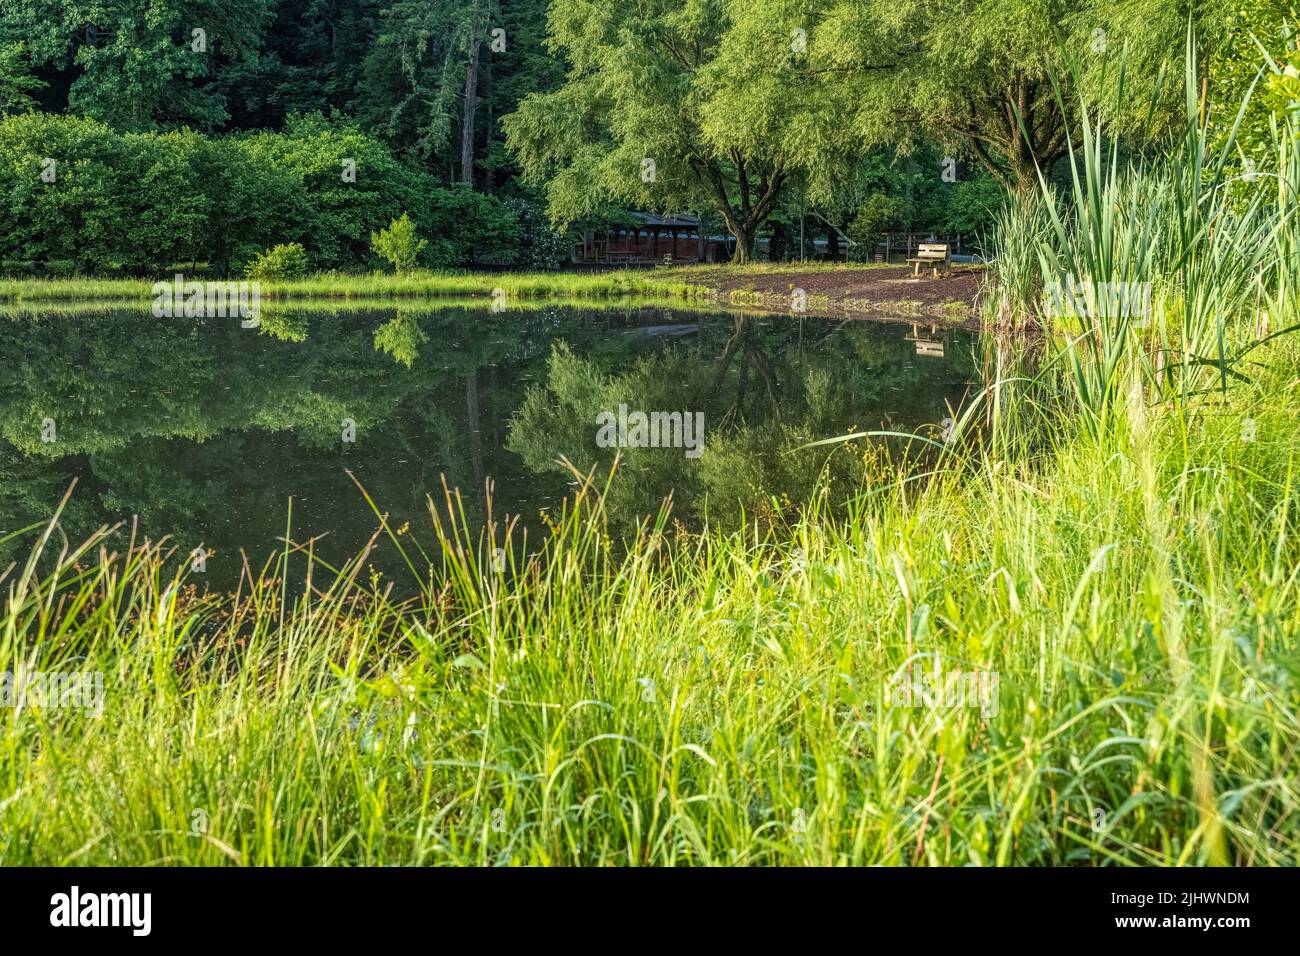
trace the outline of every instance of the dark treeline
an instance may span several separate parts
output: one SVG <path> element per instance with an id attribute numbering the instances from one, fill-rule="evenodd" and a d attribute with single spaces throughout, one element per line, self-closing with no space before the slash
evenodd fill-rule
<path id="1" fill-rule="evenodd" d="M 517 180 L 498 123 L 525 92 L 546 89 L 563 75 L 543 46 L 546 1 L 234 0 L 94 5 L 21 1 L 0 13 L 0 185 L 8 212 L 0 223 L 0 259 L 9 272 L 147 273 L 182 265 L 236 275 L 260 252 L 282 242 L 303 244 L 312 268 L 363 269 L 375 264 L 369 236 L 408 212 L 427 241 L 420 264 L 433 267 L 483 262 L 533 266 L 554 265 L 563 246 L 547 234 L 542 206 Z"/>
<path id="2" fill-rule="evenodd" d="M 731 235 L 735 256 L 799 257 L 866 258 L 884 231 L 924 230 L 962 236 L 976 246 L 1008 194 L 1033 185 L 1066 155 L 1080 91 L 1105 104 L 1125 68 L 1131 104 L 1105 117 L 1132 145 L 1159 144 L 1177 91 L 1157 79 L 1170 64 L 1179 69 L 1190 22 L 1203 66 L 1205 103 L 1238 102 L 1260 61 L 1258 45 L 1289 45 L 1290 0 L 1254 0 L 1232 11 L 1175 0 L 1152 0 L 1140 15 L 1118 0 L 958 0 L 938 8 L 925 0 L 654 0 L 635 5 L 579 0 L 124 0 L 112 3 L 6 0 L 0 19 L 0 177 L 6 203 L 0 229 L 0 264 L 8 271 L 150 272 L 182 263 L 230 275 L 276 244 L 299 243 L 313 269 L 373 268 L 370 235 L 407 213 L 422 240 L 419 265 L 555 266 L 566 256 L 565 227 L 600 228 L 637 211 L 698 215 L 707 233 Z M 1260 138 L 1263 120 L 1251 113 L 1239 141 Z"/>
<path id="3" fill-rule="evenodd" d="M 468 181 L 488 193 L 508 188 L 513 174 L 498 125 L 501 116 L 512 111 L 524 92 L 547 89 L 562 78 L 561 66 L 544 48 L 547 0 L 173 0 L 95 4 L 17 0 L 0 17 L 0 42 L 7 51 L 1 95 L 12 109 L 29 102 L 42 112 L 77 114 L 101 121 L 125 133 L 185 126 L 206 133 L 285 129 L 293 114 L 316 112 L 350 118 L 400 157 L 445 182 Z M 473 161 L 468 171 L 461 166 L 466 155 Z"/>

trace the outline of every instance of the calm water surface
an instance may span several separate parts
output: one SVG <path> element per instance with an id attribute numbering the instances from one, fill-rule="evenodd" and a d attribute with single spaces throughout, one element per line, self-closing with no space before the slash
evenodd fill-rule
<path id="1" fill-rule="evenodd" d="M 607 503 L 613 523 L 629 527 L 672 493 L 674 517 L 690 526 L 794 510 L 826 468 L 834 490 L 860 488 L 861 450 L 798 447 L 852 428 L 912 431 L 939 422 L 962 401 L 973 378 L 971 334 L 913 325 L 676 311 L 654 308 L 584 309 L 557 306 L 500 313 L 462 308 L 268 309 L 259 329 L 244 329 L 233 319 L 155 319 L 144 309 L 0 316 L 0 532 L 0 565 L 25 557 L 36 533 L 11 534 L 46 518 L 74 478 L 78 481 L 61 526 L 71 540 L 102 525 L 133 521 L 153 540 L 168 535 L 181 551 L 208 550 L 204 583 L 232 587 L 246 556 L 258 565 L 289 535 L 334 563 L 354 554 L 374 533 L 378 521 L 348 473 L 352 472 L 396 528 L 409 521 L 412 539 L 431 547 L 427 495 L 441 496 L 441 480 L 461 490 L 471 526 L 483 521 L 485 484 L 493 484 L 493 513 L 519 515 L 524 526 L 537 529 L 573 489 L 572 476 L 556 459 L 564 455 L 578 469 L 607 471 L 616 449 L 598 447 L 596 417 L 603 410 L 704 413 L 704 453 L 693 459 L 680 448 L 626 448 Z M 385 573 L 399 573 L 392 545 L 383 545 L 374 560 Z"/>

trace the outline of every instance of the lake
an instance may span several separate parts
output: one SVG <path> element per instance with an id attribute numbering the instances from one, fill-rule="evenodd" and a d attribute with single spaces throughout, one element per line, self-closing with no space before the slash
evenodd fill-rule
<path id="1" fill-rule="evenodd" d="M 534 538 L 577 485 L 571 467 L 605 478 L 616 453 L 622 457 L 606 500 L 612 527 L 630 529 L 671 494 L 673 518 L 685 527 L 778 519 L 797 510 L 821 476 L 829 478 L 832 497 L 860 492 L 864 446 L 800 446 L 850 430 L 924 430 L 952 414 L 974 381 L 972 333 L 917 325 L 643 307 L 593 308 L 545 305 L 496 313 L 484 308 L 417 306 L 362 308 L 333 304 L 266 307 L 259 328 L 242 328 L 237 319 L 154 319 L 147 308 L 54 309 L 0 317 L 0 564 L 25 558 L 38 532 L 13 533 L 45 520 L 75 478 L 61 528 L 74 543 L 104 524 L 123 523 L 122 542 L 135 520 L 139 536 L 168 537 L 184 555 L 202 548 L 203 584 L 232 588 L 245 561 L 261 564 L 289 537 L 332 563 L 352 556 L 373 536 L 379 522 L 357 484 L 410 540 L 432 547 L 427 496 L 442 500 L 442 481 L 459 490 L 470 529 L 482 526 L 491 482 L 493 516 L 516 515 Z M 380 542 L 373 561 L 384 574 L 402 574 L 392 545 Z M 664 438 L 659 447 L 638 447 L 649 431 Z M 654 428 L 640 428 L 639 411 Z"/>

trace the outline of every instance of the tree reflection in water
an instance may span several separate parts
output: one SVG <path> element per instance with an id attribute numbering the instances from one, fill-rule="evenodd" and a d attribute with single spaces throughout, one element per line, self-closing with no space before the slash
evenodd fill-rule
<path id="1" fill-rule="evenodd" d="M 535 525 L 540 510 L 560 507 L 572 476 L 557 462 L 561 454 L 583 471 L 609 468 L 618 449 L 597 448 L 595 415 L 620 403 L 647 411 L 703 411 L 706 450 L 691 460 L 678 449 L 624 449 L 606 507 L 617 526 L 629 527 L 672 493 L 675 513 L 684 523 L 734 521 L 741 513 L 771 517 L 804 501 L 825 469 L 834 489 L 862 482 L 863 448 L 792 450 L 853 427 L 910 429 L 938 421 L 960 400 L 971 377 L 968 334 L 941 331 L 942 355 L 920 353 L 906 326 L 634 308 L 596 310 L 551 306 L 495 314 L 485 308 L 362 309 L 315 304 L 267 307 L 255 331 L 230 320 L 152 319 L 146 310 L 77 311 L 0 317 L 0 560 L 7 564 L 25 554 L 33 535 L 11 533 L 46 519 L 74 477 L 79 482 L 60 524 L 70 540 L 137 515 L 141 532 L 156 540 L 169 535 L 181 553 L 208 547 L 207 583 L 227 587 L 237 579 L 243 550 L 256 563 L 277 547 L 293 497 L 293 539 L 317 538 L 316 553 L 335 563 L 356 552 L 372 535 L 377 521 L 346 472 L 351 471 L 391 522 L 430 547 L 426 495 L 440 496 L 441 478 L 464 491 L 468 521 L 483 521 L 485 483 L 494 482 L 493 507 Z M 382 570 L 396 570 L 396 554 L 382 548 L 374 560 Z M 57 424 L 56 442 L 42 442 L 41 422 L 48 417 Z M 341 441 L 342 419 L 356 422 L 356 442 Z"/>

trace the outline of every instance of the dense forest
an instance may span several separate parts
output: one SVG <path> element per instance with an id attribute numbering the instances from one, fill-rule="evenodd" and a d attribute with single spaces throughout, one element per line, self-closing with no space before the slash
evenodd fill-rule
<path id="1" fill-rule="evenodd" d="M 1184 0 L 1007 0 L 935 4 L 921 0 L 653 0 L 633 5 L 589 0 L 121 0 L 114 2 L 9 1 L 0 17 L 0 179 L 8 206 L 0 228 L 0 264 L 8 273 L 150 274 L 179 264 L 230 276 L 276 245 L 301 244 L 306 268 L 358 271 L 375 266 L 371 235 L 407 213 L 422 239 L 418 265 L 555 267 L 567 259 L 566 229 L 623 223 L 631 211 L 698 214 L 706 231 L 732 237 L 733 256 L 794 257 L 863 258 L 881 231 L 920 228 L 979 242 L 1006 195 L 1034 184 L 1069 152 L 1071 82 L 1098 94 L 1127 81 L 1131 106 L 1109 118 L 1134 142 L 1160 144 L 1181 96 L 1164 71 L 1180 63 L 1188 22 L 1196 26 L 1206 101 L 1235 102 L 1254 79 L 1259 49 L 1285 46 L 1288 3 L 1252 0 L 1230 8 Z M 1264 137 L 1263 112 L 1245 117 L 1240 144 Z"/>

